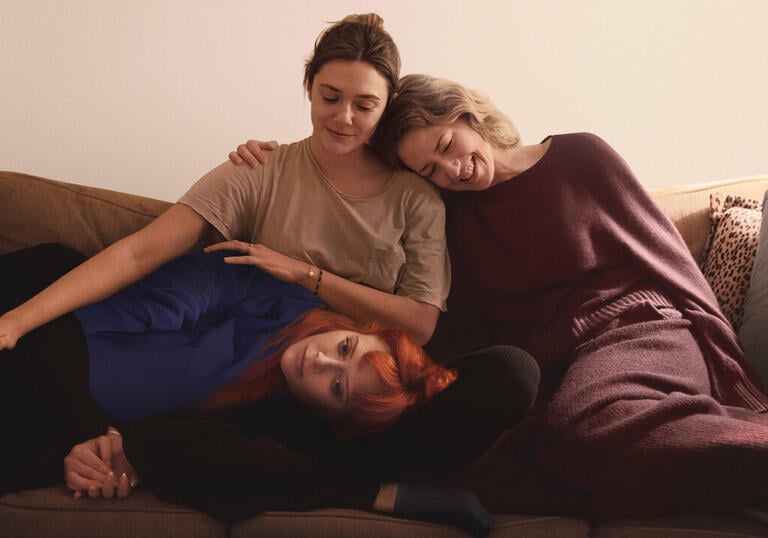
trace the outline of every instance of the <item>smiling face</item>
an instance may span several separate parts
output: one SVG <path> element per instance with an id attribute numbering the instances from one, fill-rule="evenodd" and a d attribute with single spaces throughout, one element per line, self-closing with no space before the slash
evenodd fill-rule
<path id="1" fill-rule="evenodd" d="M 358 61 L 334 60 L 323 65 L 314 77 L 310 90 L 311 118 L 313 126 L 312 147 L 316 154 L 342 155 L 362 148 L 372 135 L 385 108 L 388 96 L 388 86 L 384 77 L 370 64 Z"/>
<path id="2" fill-rule="evenodd" d="M 362 360 L 363 355 L 371 351 L 381 351 L 390 352 L 385 343 L 377 336 L 367 335 L 352 331 L 338 330 L 310 336 L 296 342 L 287 348 L 281 357 L 281 368 L 291 392 L 297 399 L 314 408 L 329 419 L 342 419 L 348 414 L 353 395 L 361 393 L 379 393 L 383 388 L 381 379 L 367 360 Z"/>
<path id="3" fill-rule="evenodd" d="M 495 168 L 493 147 L 480 136 L 466 121 L 460 119 L 446 125 L 437 125 L 421 128 L 413 129 L 405 134 L 398 146 L 398 157 L 408 168 L 442 188 L 450 190 L 483 190 L 493 185 Z"/>

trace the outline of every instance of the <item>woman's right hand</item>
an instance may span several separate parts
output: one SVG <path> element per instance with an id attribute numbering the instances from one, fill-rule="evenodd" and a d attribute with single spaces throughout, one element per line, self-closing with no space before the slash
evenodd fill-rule
<path id="1" fill-rule="evenodd" d="M 236 151 L 230 152 L 229 157 L 232 162 L 236 165 L 246 163 L 253 168 L 258 166 L 267 162 L 266 151 L 274 151 L 278 146 L 276 141 L 265 142 L 254 140 L 248 140 L 247 142 L 238 146 Z"/>
<path id="2" fill-rule="evenodd" d="M 8 349 L 12 349 L 16 346 L 17 342 L 20 337 L 20 331 L 18 330 L 17 325 L 9 314 L 0 316 L 0 350 Z"/>

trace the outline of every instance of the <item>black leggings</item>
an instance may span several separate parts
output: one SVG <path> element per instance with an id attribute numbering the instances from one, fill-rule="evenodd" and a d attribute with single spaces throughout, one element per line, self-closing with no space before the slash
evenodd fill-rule
<path id="1" fill-rule="evenodd" d="M 0 407 L 2 414 L 3 441 L 0 445 L 0 494 L 62 482 L 63 476 L 62 460 L 74 445 L 104 432 L 108 423 L 91 396 L 88 387 L 88 357 L 86 341 L 76 317 L 69 314 L 44 325 L 21 338 L 14 349 L 0 351 Z M 58 245 L 42 245 L 0 256 L 0 312 L 5 312 L 23 302 L 85 259 L 82 255 Z"/>

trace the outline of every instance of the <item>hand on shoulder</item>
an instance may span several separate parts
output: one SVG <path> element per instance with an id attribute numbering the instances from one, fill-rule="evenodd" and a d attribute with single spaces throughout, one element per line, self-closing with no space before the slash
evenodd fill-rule
<path id="1" fill-rule="evenodd" d="M 267 152 L 275 150 L 278 146 L 277 141 L 272 141 L 264 142 L 256 140 L 250 140 L 238 146 L 236 151 L 230 152 L 229 157 L 230 161 L 236 165 L 247 163 L 250 167 L 254 168 L 267 162 Z"/>

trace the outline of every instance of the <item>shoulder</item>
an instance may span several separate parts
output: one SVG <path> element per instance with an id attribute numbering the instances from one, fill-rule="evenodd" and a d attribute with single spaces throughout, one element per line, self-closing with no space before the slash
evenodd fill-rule
<path id="1" fill-rule="evenodd" d="M 274 150 L 268 154 L 268 162 L 271 161 L 274 155 L 275 160 L 294 159 L 309 158 L 309 138 L 286 144 L 281 144 Z"/>
<path id="2" fill-rule="evenodd" d="M 573 165 L 581 164 L 592 169 L 596 167 L 607 172 L 611 170 L 626 170 L 628 166 L 625 160 L 607 141 L 595 134 L 587 132 L 552 135 L 552 147 L 555 155 Z"/>
<path id="3" fill-rule="evenodd" d="M 267 162 L 254 168 L 245 164 L 237 165 L 228 160 L 222 163 L 203 176 L 198 182 L 201 186 L 206 185 L 210 188 L 227 189 L 251 186 L 265 178 L 274 176 L 281 170 L 287 161 L 298 161 L 302 154 L 301 141 L 290 144 L 283 144 L 267 154 Z"/>
<path id="4" fill-rule="evenodd" d="M 596 134 L 587 132 L 574 133 L 555 135 L 552 138 L 560 143 L 565 141 L 566 144 L 590 151 L 594 154 L 605 154 L 618 155 L 615 149 L 603 138 Z"/>
<path id="5" fill-rule="evenodd" d="M 407 170 L 397 169 L 393 174 L 389 189 L 394 195 L 400 196 L 407 201 L 432 204 L 436 206 L 442 206 L 442 200 L 438 188 L 428 181 L 413 172 Z"/>
<path id="6" fill-rule="evenodd" d="M 603 151 L 608 150 L 613 151 L 610 145 L 602 138 L 596 134 L 588 132 L 577 132 L 573 133 L 557 134 L 550 137 L 555 145 L 561 146 L 578 147 L 582 149 L 587 149 Z"/>

